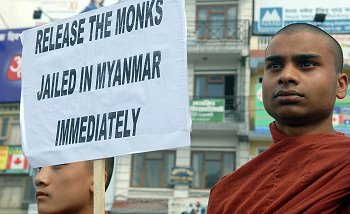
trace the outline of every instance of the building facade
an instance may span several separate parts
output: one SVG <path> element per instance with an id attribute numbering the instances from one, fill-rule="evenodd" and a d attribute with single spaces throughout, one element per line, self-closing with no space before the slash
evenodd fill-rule
<path id="1" fill-rule="evenodd" d="M 22 152 L 21 146 L 20 135 L 19 112 L 19 105 L 17 104 L 0 105 L 0 213 L 9 213 L 9 211 L 14 212 L 20 212 L 27 209 L 28 204 L 32 203 L 33 195 L 35 194 L 31 177 L 29 173 L 29 165 Z"/>

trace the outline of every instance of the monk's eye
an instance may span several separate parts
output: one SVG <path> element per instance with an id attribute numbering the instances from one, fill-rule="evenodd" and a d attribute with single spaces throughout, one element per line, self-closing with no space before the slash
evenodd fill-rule
<path id="1" fill-rule="evenodd" d="M 304 61 L 306 62 L 301 62 L 300 65 L 301 68 L 310 68 L 318 65 L 318 63 L 310 61 Z"/>
<path id="2" fill-rule="evenodd" d="M 281 63 L 273 62 L 267 64 L 266 65 L 265 69 L 269 71 L 278 71 L 283 69 L 283 67 Z"/>
<path id="3" fill-rule="evenodd" d="M 53 168 L 57 169 L 61 168 L 66 165 L 68 164 L 59 164 L 57 165 L 53 165 Z"/>

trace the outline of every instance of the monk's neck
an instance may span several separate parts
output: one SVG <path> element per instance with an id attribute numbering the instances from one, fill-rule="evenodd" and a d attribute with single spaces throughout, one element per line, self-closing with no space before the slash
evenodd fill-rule
<path id="1" fill-rule="evenodd" d="M 335 134 L 336 132 L 333 127 L 332 124 L 333 123 L 323 124 L 319 124 L 313 125 L 315 124 L 310 124 L 299 126 L 290 126 L 283 124 L 280 123 L 276 121 L 275 123 L 276 123 L 277 128 L 285 134 L 289 136 L 302 136 L 306 135 L 323 134 Z"/>

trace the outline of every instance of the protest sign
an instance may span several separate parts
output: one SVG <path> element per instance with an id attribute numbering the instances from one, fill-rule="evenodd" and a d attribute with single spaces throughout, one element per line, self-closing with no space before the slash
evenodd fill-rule
<path id="1" fill-rule="evenodd" d="M 32 167 L 104 158 L 126 154 L 186 146 L 190 144 L 190 129 L 189 100 L 187 84 L 187 61 L 184 0 L 152 0 L 146 1 L 130 0 L 78 15 L 46 25 L 28 30 L 20 34 L 23 46 L 22 59 L 21 125 L 23 150 Z"/>

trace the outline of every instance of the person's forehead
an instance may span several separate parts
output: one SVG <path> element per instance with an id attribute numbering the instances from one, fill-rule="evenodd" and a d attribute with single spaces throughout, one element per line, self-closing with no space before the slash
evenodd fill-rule
<path id="1" fill-rule="evenodd" d="M 86 171 L 91 170 L 89 169 L 93 166 L 92 165 L 91 163 L 91 167 L 88 161 L 84 161 L 82 162 L 75 162 L 66 164 L 67 167 L 65 168 L 68 170 L 79 170 Z"/>
<path id="2" fill-rule="evenodd" d="M 308 31 L 304 30 L 306 31 L 288 32 L 282 32 L 274 36 L 272 40 L 277 39 L 290 39 L 298 37 L 299 38 L 307 39 L 311 38 L 323 40 L 325 42 L 329 41 L 328 40 L 327 36 L 321 33 L 316 32 L 312 31 Z"/>
<path id="3" fill-rule="evenodd" d="M 298 54 L 299 53 L 317 53 L 324 54 L 330 50 L 329 45 L 329 40 L 326 36 L 313 32 L 297 32 L 289 34 L 285 33 L 281 33 L 275 36 L 270 42 L 267 48 L 265 53 L 265 57 L 270 55 L 281 54 L 286 52 Z"/>

